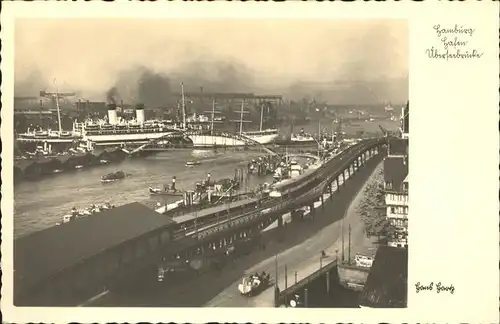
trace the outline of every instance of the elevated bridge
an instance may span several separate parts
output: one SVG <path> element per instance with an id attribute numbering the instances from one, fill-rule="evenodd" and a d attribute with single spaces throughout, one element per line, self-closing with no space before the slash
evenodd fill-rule
<path id="1" fill-rule="evenodd" d="M 125 151 L 129 154 L 134 154 L 143 151 L 159 151 L 178 146 L 197 148 L 214 148 L 212 149 L 223 148 L 239 147 L 241 148 L 256 147 L 272 155 L 277 154 L 269 148 L 255 140 L 242 134 L 218 131 L 204 130 L 188 130 L 180 131 L 175 131 L 159 138 L 151 140 L 148 142 L 134 149 Z"/>
<path id="2" fill-rule="evenodd" d="M 256 237 L 264 229 L 276 221 L 279 227 L 283 226 L 282 215 L 308 205 L 313 212 L 315 200 L 323 199 L 323 193 L 328 190 L 332 191 L 332 182 L 336 181 L 339 189 L 339 179 L 353 174 L 354 170 L 362 166 L 372 157 L 381 152 L 386 138 L 363 141 L 347 149 L 317 169 L 313 176 L 305 178 L 298 188 L 288 188 L 279 199 L 266 198 L 249 201 L 248 207 L 240 206 L 231 212 L 203 215 L 187 218 L 181 223 L 164 221 L 158 222 L 167 216 L 149 214 L 145 216 L 146 211 L 135 206 L 135 215 L 109 217 L 105 215 L 95 217 L 89 220 L 82 219 L 83 231 L 79 230 L 78 221 L 69 227 L 61 226 L 36 237 L 48 239 L 54 246 L 33 238 L 15 242 L 14 260 L 17 280 L 15 284 L 15 305 L 52 305 L 74 305 L 132 278 L 139 272 L 144 273 L 145 269 L 156 268 L 161 260 L 180 257 L 187 260 L 196 255 L 223 249 L 229 244 L 243 237 Z M 30 254 L 44 255 L 44 263 L 51 263 L 46 275 L 42 278 L 37 270 L 27 266 L 31 264 Z M 127 233 L 121 233 L 119 237 L 114 231 L 121 231 L 122 222 L 127 220 Z M 135 223 L 140 218 L 141 232 L 131 231 L 138 226 L 129 223 Z M 64 268 L 58 269 L 58 261 L 65 261 Z M 113 238 L 105 240 L 97 247 L 101 237 Z M 81 300 L 77 301 L 68 297 L 81 296 Z M 58 246 L 65 246 L 64 256 Z M 85 255 L 79 255 L 82 249 L 85 245 Z M 23 246 L 21 255 L 16 246 Z M 33 273 L 37 274 L 37 281 L 33 280 Z M 129 212 L 134 212 L 129 208 L 123 208 Z M 60 239 L 71 240 L 71 244 Z M 93 243 L 89 245 L 89 237 Z M 91 251 L 94 246 L 97 250 Z"/>

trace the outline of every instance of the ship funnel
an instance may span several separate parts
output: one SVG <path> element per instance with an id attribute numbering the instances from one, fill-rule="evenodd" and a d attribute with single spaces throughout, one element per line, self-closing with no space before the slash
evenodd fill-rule
<path id="1" fill-rule="evenodd" d="M 144 110 L 144 105 L 142 104 L 137 104 L 136 107 L 136 118 L 138 123 L 144 123 L 145 119 Z"/>
<path id="2" fill-rule="evenodd" d="M 108 120 L 109 124 L 114 125 L 118 124 L 117 123 L 117 119 L 116 104 L 109 104 L 108 107 Z"/>

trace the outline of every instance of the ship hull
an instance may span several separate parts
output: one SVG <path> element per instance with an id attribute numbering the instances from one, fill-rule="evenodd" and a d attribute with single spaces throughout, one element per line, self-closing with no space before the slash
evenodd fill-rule
<path id="1" fill-rule="evenodd" d="M 158 132 L 156 133 L 126 134 L 121 134 L 117 135 L 113 134 L 105 135 L 85 135 L 84 140 L 92 141 L 97 146 L 101 145 L 124 144 L 128 143 L 145 144 L 152 140 L 158 139 L 176 132 Z M 252 145 L 249 142 L 242 139 L 234 138 L 231 136 L 227 136 L 204 134 L 194 134 L 186 136 L 192 141 L 194 147 L 201 148 L 214 147 L 231 147 Z M 274 142 L 279 136 L 279 134 L 268 134 L 264 135 L 245 135 L 250 139 L 262 144 L 266 144 Z"/>
<path id="2" fill-rule="evenodd" d="M 279 134 L 272 134 L 268 135 L 246 135 L 250 138 L 260 143 L 261 144 L 268 144 L 273 142 L 277 140 L 279 136 Z"/>
<path id="3" fill-rule="evenodd" d="M 143 144 L 148 142 L 152 140 L 158 139 L 173 133 L 174 132 L 160 132 L 156 133 L 131 134 L 109 135 L 86 135 L 84 139 L 89 140 L 98 145 L 122 144 L 127 143 L 132 143 Z"/>
<path id="4" fill-rule="evenodd" d="M 295 144 L 308 144 L 315 143 L 317 142 L 313 139 L 304 138 L 304 139 L 291 138 L 291 142 Z"/>
<path id="5" fill-rule="evenodd" d="M 228 137 L 217 135 L 190 135 L 189 138 L 192 142 L 194 147 L 200 148 L 203 147 L 230 147 L 247 146 L 253 144 L 241 139 L 235 138 L 228 136 Z M 269 135 L 243 135 L 250 139 L 257 142 L 261 144 L 266 144 L 271 143 L 276 140 L 279 136 L 279 134 L 273 134 Z"/>
<path id="6" fill-rule="evenodd" d="M 213 135 L 188 135 L 189 139 L 193 142 L 193 147 L 228 147 L 245 146 L 249 144 L 243 140 L 230 137 L 221 136 Z"/>

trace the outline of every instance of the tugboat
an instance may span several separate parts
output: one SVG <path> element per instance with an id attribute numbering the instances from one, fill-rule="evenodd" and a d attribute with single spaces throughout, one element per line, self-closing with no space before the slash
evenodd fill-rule
<path id="1" fill-rule="evenodd" d="M 187 161 L 186 163 L 186 167 L 191 167 L 196 166 L 201 164 L 201 162 L 197 161 Z"/>
<path id="2" fill-rule="evenodd" d="M 112 182 L 125 178 L 126 174 L 122 171 L 116 171 L 118 172 L 110 173 L 101 177 L 101 182 L 103 183 Z"/>
<path id="3" fill-rule="evenodd" d="M 171 186 L 165 185 L 164 185 L 163 189 L 157 188 L 149 187 L 149 194 L 152 195 L 157 195 L 178 196 L 183 196 L 184 192 L 185 191 L 178 190 L 176 187 L 176 178 L 175 175 L 172 179 L 172 183 Z"/>
<path id="4" fill-rule="evenodd" d="M 157 188 L 149 187 L 149 194 L 151 195 L 155 195 L 174 196 L 183 196 L 183 192 L 178 190 L 174 190 L 170 188 L 167 186 L 166 185 L 163 189 Z"/>

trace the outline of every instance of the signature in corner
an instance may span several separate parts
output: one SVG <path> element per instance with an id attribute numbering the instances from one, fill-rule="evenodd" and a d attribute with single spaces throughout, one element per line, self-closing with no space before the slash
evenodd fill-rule
<path id="1" fill-rule="evenodd" d="M 419 281 L 415 284 L 416 292 L 418 293 L 424 291 L 434 291 L 434 290 L 438 293 L 444 292 L 448 292 L 452 294 L 454 294 L 455 288 L 453 284 L 447 285 L 445 285 L 440 282 L 436 284 L 433 283 L 435 282 L 432 282 L 426 285 L 422 285 Z"/>

